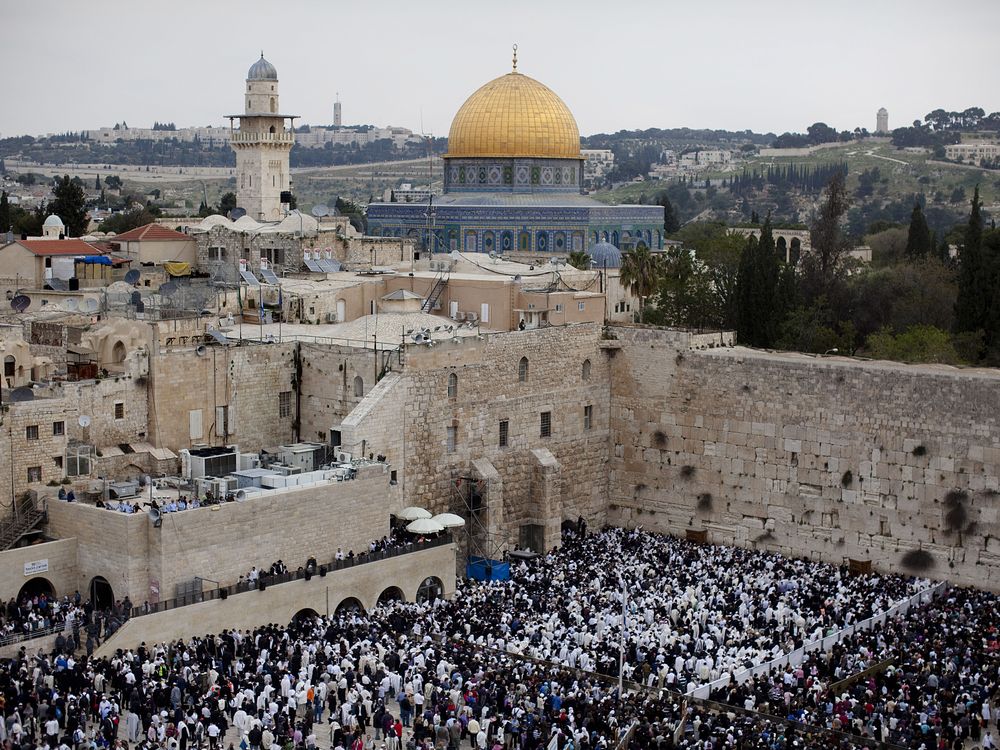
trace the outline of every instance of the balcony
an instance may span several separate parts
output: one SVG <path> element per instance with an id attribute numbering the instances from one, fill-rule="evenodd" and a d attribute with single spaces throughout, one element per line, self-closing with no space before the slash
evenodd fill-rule
<path id="1" fill-rule="evenodd" d="M 271 132 L 234 131 L 232 137 L 231 142 L 233 146 L 246 145 L 269 144 L 291 146 L 294 142 L 294 133 L 290 132 L 270 133 Z"/>

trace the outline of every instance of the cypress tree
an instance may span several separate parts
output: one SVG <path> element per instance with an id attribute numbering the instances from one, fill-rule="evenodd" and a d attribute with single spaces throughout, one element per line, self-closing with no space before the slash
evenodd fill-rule
<path id="1" fill-rule="evenodd" d="M 906 250 L 906 254 L 909 259 L 913 260 L 927 256 L 933 247 L 928 226 L 919 203 L 915 203 L 910 220 Z"/>
<path id="2" fill-rule="evenodd" d="M 10 230 L 11 226 L 11 215 L 7 192 L 3 191 L 0 195 L 0 233 L 4 233 Z"/>
<path id="3" fill-rule="evenodd" d="M 959 253 L 959 265 L 958 294 L 955 306 L 956 329 L 960 331 L 975 331 L 982 327 L 988 303 L 983 284 L 985 274 L 987 270 L 984 266 L 982 255 L 982 222 L 980 209 L 979 186 L 977 185 L 974 194 L 970 216 L 965 235 L 965 241 Z"/>

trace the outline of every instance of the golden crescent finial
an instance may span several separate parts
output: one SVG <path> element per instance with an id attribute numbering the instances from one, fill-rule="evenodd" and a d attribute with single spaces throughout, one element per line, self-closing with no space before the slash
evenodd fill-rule
<path id="1" fill-rule="evenodd" d="M 517 72 L 517 53 L 518 45 L 515 43 L 513 46 L 513 72 Z"/>

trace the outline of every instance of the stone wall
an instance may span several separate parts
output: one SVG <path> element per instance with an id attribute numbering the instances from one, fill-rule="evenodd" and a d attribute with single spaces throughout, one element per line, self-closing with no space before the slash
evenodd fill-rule
<path id="1" fill-rule="evenodd" d="M 406 601 L 413 602 L 424 578 L 437 577 L 441 583 L 444 597 L 449 598 L 454 594 L 456 580 L 455 545 L 445 545 L 331 572 L 323 577 L 316 575 L 310 581 L 300 580 L 269 586 L 262 592 L 256 590 L 234 595 L 225 600 L 216 599 L 185 607 L 133 618 L 96 652 L 97 656 L 110 656 L 116 649 L 134 647 L 143 642 L 151 644 L 172 641 L 199 633 L 218 633 L 225 629 L 248 629 L 271 623 L 288 623 L 299 611 L 307 609 L 322 615 L 333 614 L 339 605 L 349 598 L 357 599 L 367 611 L 375 606 L 380 595 L 392 586 L 398 588 Z"/>
<path id="2" fill-rule="evenodd" d="M 200 443 L 214 445 L 237 444 L 247 452 L 294 441 L 296 408 L 295 369 L 295 344 L 295 343 L 238 346 L 208 346 L 200 355 L 194 347 L 158 350 L 151 359 L 150 410 L 150 431 L 154 445 L 176 451 Z M 281 392 L 289 393 L 287 413 L 281 414 Z M 219 423 L 221 406 L 226 407 L 225 422 Z"/>
<path id="3" fill-rule="evenodd" d="M 5 602 L 17 596 L 24 584 L 37 578 L 42 578 L 48 581 L 57 596 L 72 595 L 78 587 L 76 574 L 77 554 L 77 544 L 75 539 L 63 539 L 7 550 L 0 552 L 0 600 Z M 25 574 L 25 564 L 46 562 L 48 570 L 42 572 Z"/>
<path id="4" fill-rule="evenodd" d="M 510 546 L 519 542 L 522 526 L 538 524 L 539 502 L 555 510 L 556 522 L 582 515 L 593 523 L 603 522 L 607 499 L 607 456 L 610 385 L 608 357 L 600 347 L 601 328 L 593 323 L 572 326 L 522 331 L 425 347 L 407 347 L 402 372 L 383 379 L 344 422 L 344 450 L 382 453 L 399 472 L 405 505 L 421 505 L 435 512 L 454 510 L 453 480 L 473 474 L 472 462 L 487 458 L 503 480 L 503 533 Z M 549 472 L 559 477 L 545 483 L 545 493 L 556 492 L 556 499 L 536 497 L 532 477 L 539 460 L 534 449 L 547 449 L 556 464 Z M 551 437 L 541 437 L 541 413 L 550 413 Z M 508 446 L 499 446 L 500 420 L 508 421 Z M 519 360 L 528 358 L 527 382 L 519 382 Z M 584 406 L 592 405 L 591 428 L 584 429 Z M 457 394 L 448 396 L 449 374 L 457 376 Z M 455 450 L 449 450 L 448 427 L 455 427 Z M 558 544 L 558 535 L 547 534 L 545 545 Z M 583 379 L 583 361 L 590 360 L 589 378 Z"/>
<path id="5" fill-rule="evenodd" d="M 127 594 L 135 604 L 175 597 L 177 585 L 199 576 L 229 585 L 256 565 L 260 569 L 280 559 L 292 570 L 304 564 L 311 554 L 321 561 L 332 560 L 338 548 L 359 551 L 389 532 L 389 514 L 384 500 L 388 490 L 389 468 L 381 464 L 361 467 L 358 478 L 348 482 L 326 482 L 253 496 L 246 501 L 165 514 L 161 527 L 155 528 L 145 513 L 128 515 L 78 503 L 50 502 L 48 533 L 55 538 L 76 539 L 78 555 L 75 587 L 83 592 L 93 576 L 103 576 L 111 583 L 115 597 L 121 599 Z"/>
<path id="6" fill-rule="evenodd" d="M 1000 587 L 1000 551 L 997 491 L 1000 487 L 1000 372 L 759 352 L 741 348 L 689 349 L 698 342 L 671 331 L 624 327 L 612 329 L 621 347 L 613 359 L 610 521 L 677 533 L 707 530 L 709 541 L 758 547 L 840 563 L 848 558 L 865 559 L 881 570 L 907 570 L 996 589 Z M 921 557 L 933 567 L 922 568 Z"/>

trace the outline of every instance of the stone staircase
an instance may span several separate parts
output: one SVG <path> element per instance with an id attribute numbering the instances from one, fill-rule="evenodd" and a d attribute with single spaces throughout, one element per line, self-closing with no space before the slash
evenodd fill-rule
<path id="1" fill-rule="evenodd" d="M 37 530 L 47 519 L 47 499 L 41 498 L 36 502 L 31 497 L 15 500 L 10 513 L 7 517 L 0 520 L 0 550 L 6 550 L 15 546 L 19 540 L 27 534 Z"/>

